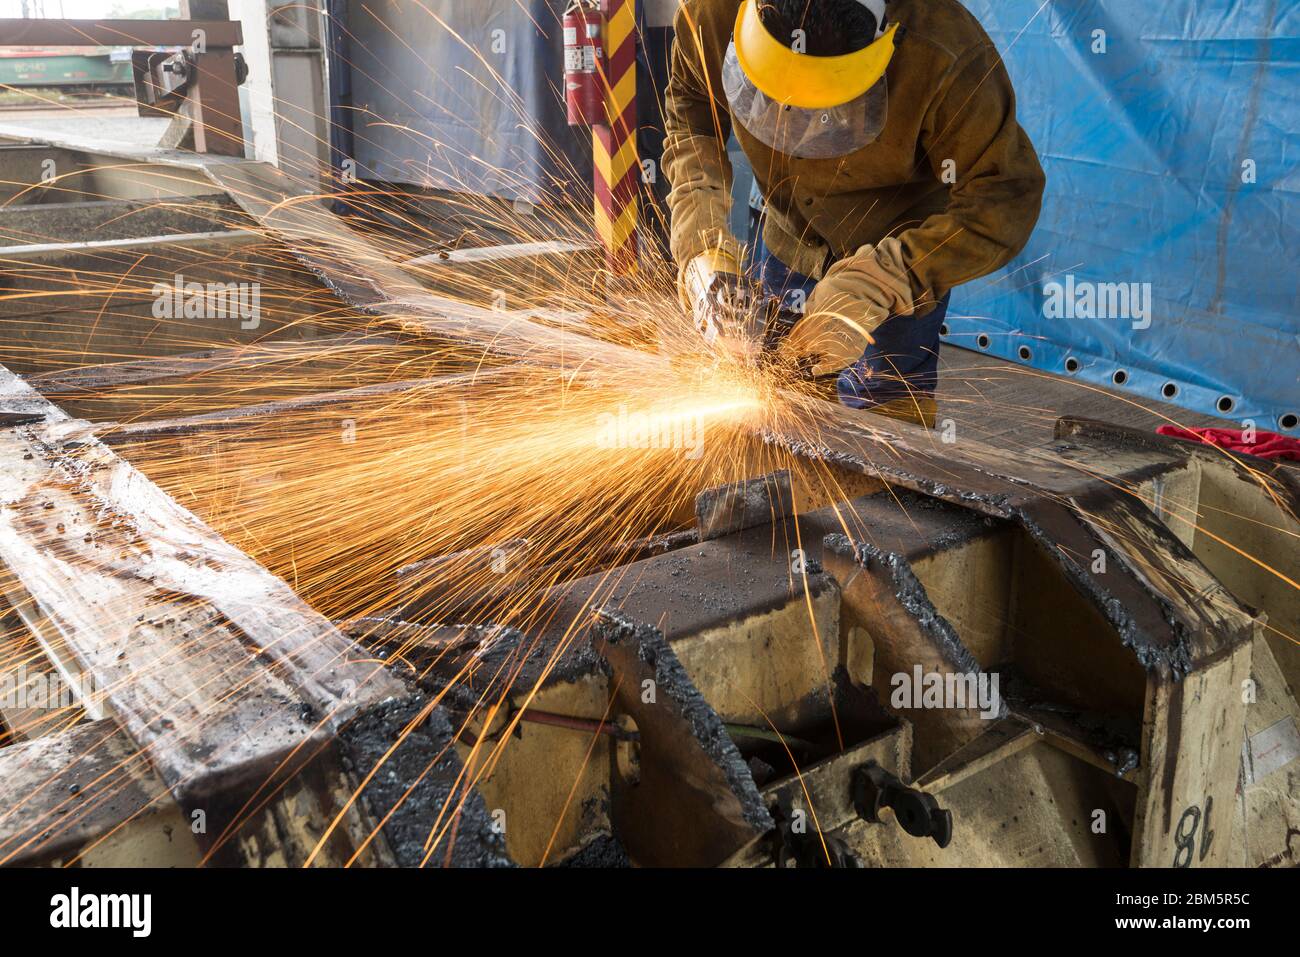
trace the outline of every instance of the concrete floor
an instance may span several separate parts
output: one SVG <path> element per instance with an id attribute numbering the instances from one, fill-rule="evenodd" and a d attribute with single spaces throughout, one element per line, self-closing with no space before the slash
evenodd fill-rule
<path id="1" fill-rule="evenodd" d="M 152 147 L 158 143 L 170 122 L 167 118 L 139 117 L 134 106 L 88 107 L 69 106 L 61 108 L 16 109 L 0 111 L 0 135 L 22 138 L 38 138 L 44 136 L 56 139 L 70 137 L 93 142 L 106 148 L 121 148 L 138 149 Z"/>

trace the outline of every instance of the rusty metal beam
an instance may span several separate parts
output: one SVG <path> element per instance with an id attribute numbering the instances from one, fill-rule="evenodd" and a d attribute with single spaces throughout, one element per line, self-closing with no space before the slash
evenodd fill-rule
<path id="1" fill-rule="evenodd" d="M 235 432 L 248 428 L 251 423 L 262 421 L 273 427 L 277 419 L 290 419 L 303 413 L 347 406 L 381 398 L 425 391 L 442 397 L 446 391 L 469 390 L 506 378 L 517 371 L 508 366 L 449 375 L 384 383 L 179 417 L 124 423 L 101 423 L 93 426 L 106 445 L 114 446 L 175 436 Z M 334 428 L 333 421 L 314 421 L 313 428 Z"/>
<path id="2" fill-rule="evenodd" d="M 247 820 L 246 799 L 272 800 L 286 780 L 309 767 L 353 716 L 405 690 L 372 662 L 359 662 L 354 645 L 275 577 L 229 544 L 80 428 L 77 439 L 64 443 L 69 418 L 11 372 L 0 367 L 0 409 L 41 418 L 0 432 L 0 584 L 19 615 L 41 619 L 35 633 L 55 661 L 91 677 L 95 699 L 144 752 L 181 806 L 210 814 L 209 841 L 217 841 Z"/>
<path id="3" fill-rule="evenodd" d="M 695 511 L 699 540 L 706 541 L 760 525 L 773 524 L 795 513 L 791 477 L 789 470 L 780 470 L 766 475 L 704 490 L 696 496 Z"/>
<path id="4" fill-rule="evenodd" d="M 455 821 L 455 835 L 430 863 L 457 865 L 509 864 L 480 797 L 467 789 L 446 718 L 303 602 L 285 585 L 181 507 L 22 380 L 0 366 L 0 411 L 18 423 L 0 431 L 0 585 L 53 660 L 90 676 L 93 700 L 130 741 L 108 750 L 145 758 L 159 785 L 95 777 L 94 801 L 111 801 L 119 825 L 143 816 L 149 826 L 178 805 L 207 861 L 243 864 L 421 864 L 425 840 L 436 821 Z M 96 764 L 79 729 L 0 754 L 0 769 L 35 754 L 47 780 L 55 765 Z M 59 795 L 44 790 L 21 801 L 37 813 L 10 815 L 0 822 L 0 843 L 24 853 L 47 842 L 38 823 L 51 811 L 62 814 Z M 46 859 L 83 847 L 104 829 L 98 825 L 42 850 Z"/>
<path id="5" fill-rule="evenodd" d="M 203 855 L 190 824 L 145 756 L 113 721 L 106 719 L 85 724 L 69 731 L 0 749 L 0 778 L 6 789 L 6 799 L 0 813 L 0 866 L 197 866 Z"/>
<path id="6" fill-rule="evenodd" d="M 394 345 L 398 341 L 392 337 L 360 332 L 309 340 L 260 343 L 255 345 L 209 350 L 163 358 L 106 363 L 27 376 L 27 382 L 46 395 L 61 395 L 75 393 L 94 393 L 121 386 L 151 384 L 248 369 L 322 356 L 335 356 L 353 349 L 380 348 Z"/>
<path id="7" fill-rule="evenodd" d="M 902 422 L 874 423 L 872 417 L 825 402 L 816 441 L 773 433 L 764 438 L 798 455 L 862 474 L 991 516 L 1011 520 L 1027 531 L 1078 588 L 1092 597 L 1122 638 L 1147 664 L 1176 674 L 1187 669 L 1193 660 L 1250 640 L 1255 617 L 1210 577 L 1195 557 L 1140 501 L 1132 486 L 1154 473 L 1150 464 L 1122 473 L 1102 473 L 1097 462 L 1048 450 L 1039 453 L 999 450 L 970 439 L 943 445 L 935 434 Z M 1196 595 L 1176 580 L 1177 570 L 1191 572 L 1207 591 Z"/>

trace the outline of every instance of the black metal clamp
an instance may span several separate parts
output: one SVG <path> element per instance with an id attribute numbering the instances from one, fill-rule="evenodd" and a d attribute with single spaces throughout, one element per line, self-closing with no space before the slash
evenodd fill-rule
<path id="1" fill-rule="evenodd" d="M 914 837 L 932 837 L 939 848 L 947 848 L 952 836 L 952 812 L 939 807 L 937 800 L 931 795 L 905 785 L 894 775 L 887 771 L 873 760 L 854 770 L 851 780 L 851 795 L 855 810 L 863 820 L 872 823 L 881 823 L 880 812 L 889 807 L 903 830 Z"/>
<path id="2" fill-rule="evenodd" d="M 773 851 L 776 867 L 821 868 L 861 868 L 863 864 L 844 841 L 834 835 L 808 831 L 806 821 L 803 828 L 795 827 L 793 810 L 790 805 L 790 801 L 788 797 L 769 808 L 776 826 L 773 838 Z"/>

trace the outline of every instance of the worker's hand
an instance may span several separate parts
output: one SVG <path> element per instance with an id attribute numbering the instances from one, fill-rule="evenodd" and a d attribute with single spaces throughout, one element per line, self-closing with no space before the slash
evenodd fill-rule
<path id="1" fill-rule="evenodd" d="M 788 360 L 809 366 L 817 376 L 835 373 L 857 362 L 872 341 L 871 332 L 892 315 L 911 315 L 914 308 L 911 288 L 903 261 L 901 246 L 895 238 L 889 238 L 874 246 L 863 246 L 855 254 L 836 263 L 816 286 L 807 301 L 803 316 L 780 344 L 779 353 Z"/>
<path id="2" fill-rule="evenodd" d="M 709 345 L 714 344 L 720 335 L 727 335 L 743 326 L 756 302 L 758 293 L 756 284 L 742 273 L 736 252 L 720 248 L 697 255 L 684 266 L 679 276 L 679 293 L 684 307 L 690 311 L 697 330 Z"/>

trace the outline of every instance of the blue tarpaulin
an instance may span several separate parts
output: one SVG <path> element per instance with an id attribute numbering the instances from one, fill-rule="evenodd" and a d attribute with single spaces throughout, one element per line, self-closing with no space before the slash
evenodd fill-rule
<path id="1" fill-rule="evenodd" d="M 1006 269 L 955 291 L 945 341 L 1210 413 L 1294 434 L 1300 409 L 1300 6 L 1295 0 L 1172 0 L 1144 3 L 1133 0 L 966 0 L 1001 52 L 1017 91 L 1019 118 L 1038 151 L 1049 180 L 1042 215 L 1029 245 Z"/>

